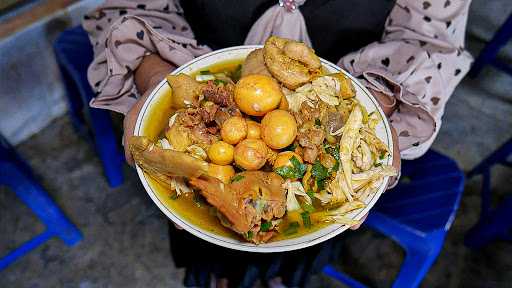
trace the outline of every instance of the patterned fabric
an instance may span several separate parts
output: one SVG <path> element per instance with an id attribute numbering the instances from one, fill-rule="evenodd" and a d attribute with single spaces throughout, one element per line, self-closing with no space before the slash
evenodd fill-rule
<path id="1" fill-rule="evenodd" d="M 106 3 L 84 17 L 83 27 L 89 33 L 91 42 L 93 44 L 95 57 L 88 70 L 88 80 L 98 95 L 90 103 L 91 107 L 107 109 L 126 114 L 137 100 L 139 96 L 135 87 L 133 73 L 146 53 L 158 53 L 162 58 L 179 66 L 198 56 L 210 51 L 209 47 L 198 45 L 194 39 L 194 35 L 186 21 L 182 18 L 183 12 L 177 2 L 164 0 L 141 1 L 135 2 L 122 0 L 106 1 Z"/>
<path id="2" fill-rule="evenodd" d="M 340 59 L 338 65 L 360 79 L 368 87 L 386 94 L 397 100 L 398 108 L 389 119 L 398 134 L 402 159 L 414 159 L 424 154 L 432 144 L 441 126 L 445 106 L 456 86 L 468 71 L 472 60 L 471 55 L 464 50 L 464 39 L 470 0 L 451 1 L 447 0 L 418 1 L 398 0 L 388 17 L 382 39 Z"/>
<path id="3" fill-rule="evenodd" d="M 273 35 L 285 38 L 292 39 L 305 43 L 311 48 L 312 44 L 307 31 L 304 18 L 298 7 L 304 4 L 305 0 L 298 1 L 288 0 L 283 0 L 267 10 L 254 24 L 248 34 L 244 44 L 247 45 L 263 44 L 267 38 Z"/>
<path id="4" fill-rule="evenodd" d="M 361 80 L 367 86 L 388 95 L 397 101 L 398 108 L 390 120 L 399 133 L 399 142 L 402 158 L 411 159 L 421 156 L 430 146 L 438 133 L 445 105 L 454 89 L 468 70 L 472 59 L 464 49 L 464 36 L 470 0 L 435 0 L 425 1 L 397 0 L 387 20 L 385 32 L 381 40 L 343 57 L 338 64 Z M 197 45 L 190 27 L 182 17 L 183 12 L 176 0 L 139 1 L 109 0 L 101 7 L 85 16 L 83 26 L 89 32 L 95 51 L 95 59 L 89 68 L 89 81 L 97 93 L 97 97 L 91 101 L 91 106 L 126 113 L 138 97 L 133 78 L 133 73 L 146 53 L 157 53 L 166 60 L 180 65 L 197 56 L 210 51 L 209 47 Z M 268 16 L 269 28 L 283 24 Z M 332 35 L 329 37 L 341 37 L 344 35 Z"/>

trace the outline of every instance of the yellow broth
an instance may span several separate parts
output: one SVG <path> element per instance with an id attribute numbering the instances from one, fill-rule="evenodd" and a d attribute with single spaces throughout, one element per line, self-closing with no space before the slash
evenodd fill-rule
<path id="1" fill-rule="evenodd" d="M 159 200 L 174 213 L 185 219 L 190 223 L 212 233 L 223 236 L 233 238 L 239 238 L 239 236 L 231 230 L 221 225 L 217 217 L 212 213 L 209 205 L 205 203 L 198 205 L 194 199 L 193 193 L 184 194 L 176 199 L 172 199 L 171 195 L 175 193 L 168 187 L 166 187 L 151 177 L 149 174 L 145 173 L 149 183 Z M 153 140 L 157 140 L 160 136 L 168 124 L 168 120 L 176 110 L 171 108 L 171 103 L 172 91 L 168 86 L 163 92 L 165 96 L 160 98 L 150 108 L 147 112 L 147 122 L 149 125 L 142 126 L 142 134 Z M 328 225 L 324 223 L 314 223 L 310 229 L 304 227 L 302 221 L 300 214 L 296 213 L 287 213 L 283 218 L 283 220 L 278 229 L 281 233 L 290 223 L 295 221 L 301 224 L 296 233 L 290 235 L 286 235 L 279 233 L 269 241 L 270 242 L 298 237 L 315 231 Z M 229 72 L 233 71 L 242 63 L 244 59 L 238 59 L 220 62 L 188 74 L 194 78 L 201 71 L 208 70 L 212 73 Z"/>

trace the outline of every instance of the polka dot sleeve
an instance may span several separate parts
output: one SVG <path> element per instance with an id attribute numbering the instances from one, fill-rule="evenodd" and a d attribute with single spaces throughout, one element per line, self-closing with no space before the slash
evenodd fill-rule
<path id="1" fill-rule="evenodd" d="M 469 69 L 472 59 L 471 55 L 464 50 L 464 38 L 470 0 L 428 0 L 424 1 L 408 0 L 398 0 L 387 19 L 384 34 L 381 41 L 373 43 L 340 59 L 338 64 L 357 77 L 368 87 L 394 98 L 397 102 L 397 108 L 389 120 L 398 132 L 401 155 L 403 159 L 413 159 L 421 156 L 429 149 L 440 128 L 445 105 L 457 85 Z"/>
<path id="2" fill-rule="evenodd" d="M 157 53 L 164 59 L 179 66 L 198 56 L 211 51 L 208 47 L 200 45 L 194 40 L 194 36 L 189 26 L 183 17 L 183 12 L 176 0 L 142 0 L 136 1 L 114 0 L 107 0 L 102 6 L 84 16 L 82 25 L 89 35 L 94 51 L 94 59 L 88 70 L 88 80 L 96 94 L 90 103 L 91 107 L 107 109 L 125 114 L 128 112 L 139 96 L 134 83 L 134 72 L 146 54 Z"/>

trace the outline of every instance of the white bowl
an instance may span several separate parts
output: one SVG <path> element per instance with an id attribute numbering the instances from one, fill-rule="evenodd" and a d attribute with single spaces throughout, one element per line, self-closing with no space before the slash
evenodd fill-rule
<path id="1" fill-rule="evenodd" d="M 136 168 L 141 181 L 150 197 L 163 213 L 172 221 L 187 231 L 202 239 L 221 246 L 233 249 L 252 252 L 279 252 L 300 249 L 323 242 L 343 232 L 349 228 L 345 225 L 333 224 L 308 234 L 299 237 L 271 242 L 257 245 L 213 233 L 191 223 L 167 205 L 155 191 L 154 185 L 148 179 L 141 168 L 137 166 Z M 200 70 L 219 62 L 233 59 L 243 59 L 253 50 L 262 47 L 254 45 L 252 46 L 238 46 L 215 51 L 194 59 L 175 70 L 172 74 L 184 73 L 189 74 Z M 159 113 L 154 111 L 156 103 L 168 95 L 170 88 L 165 78 L 152 92 L 142 107 L 137 119 L 134 135 L 145 136 L 145 132 L 151 125 L 147 119 L 150 113 Z M 356 97 L 368 112 L 377 111 L 385 119 L 383 112 L 375 99 L 366 88 L 353 77 L 345 71 L 328 61 L 321 59 L 323 65 L 330 73 L 339 72 L 343 73 L 352 80 L 356 91 Z M 376 134 L 389 148 L 391 154 L 384 160 L 384 164 L 392 165 L 393 155 L 393 145 L 390 128 L 386 120 L 381 122 L 376 128 Z M 346 216 L 359 221 L 374 205 L 384 191 L 389 181 L 389 176 L 383 182 L 378 191 L 366 200 L 367 207 L 352 212 Z"/>

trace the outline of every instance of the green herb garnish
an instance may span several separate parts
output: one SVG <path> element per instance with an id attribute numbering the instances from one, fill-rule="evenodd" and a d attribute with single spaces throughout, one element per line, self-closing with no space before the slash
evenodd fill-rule
<path id="1" fill-rule="evenodd" d="M 233 183 L 241 180 L 245 177 L 244 176 L 239 174 L 234 176 L 230 179 L 230 183 Z"/>
<path id="2" fill-rule="evenodd" d="M 304 227 L 310 229 L 312 225 L 310 217 L 309 212 L 305 211 L 306 212 L 302 212 L 301 215 Z"/>
<path id="3" fill-rule="evenodd" d="M 325 185 L 327 180 L 327 178 L 323 179 L 316 179 L 317 186 L 319 191 L 321 191 L 325 189 Z"/>
<path id="4" fill-rule="evenodd" d="M 321 126 L 321 122 L 319 118 L 315 118 L 315 126 Z"/>
<path id="5" fill-rule="evenodd" d="M 208 70 L 203 70 L 201 71 L 200 72 L 201 75 L 207 75 L 212 73 Z"/>
<path id="6" fill-rule="evenodd" d="M 246 237 L 248 239 L 252 239 L 253 235 L 253 232 L 252 231 L 248 231 Z"/>
<path id="7" fill-rule="evenodd" d="M 218 79 L 216 79 L 212 81 L 215 83 L 213 84 L 217 85 L 224 84 L 225 86 L 226 82 L 226 81 Z"/>
<path id="8" fill-rule="evenodd" d="M 300 162 L 294 155 L 290 160 L 292 166 L 282 166 L 275 169 L 275 172 L 285 179 L 293 179 L 302 178 L 308 166 Z"/>
<path id="9" fill-rule="evenodd" d="M 290 222 L 286 229 L 283 232 L 283 234 L 287 236 L 295 234 L 298 232 L 298 229 L 300 226 L 298 222 L 294 221 L 295 222 Z"/>
<path id="10" fill-rule="evenodd" d="M 266 232 L 270 230 L 272 226 L 272 224 L 269 220 L 269 222 L 264 222 L 261 224 L 260 231 Z"/>
<path id="11" fill-rule="evenodd" d="M 309 189 L 306 193 L 310 198 L 314 198 L 314 193 L 312 189 Z"/>
<path id="12" fill-rule="evenodd" d="M 329 176 L 328 169 L 324 166 L 321 164 L 319 160 L 316 160 L 312 168 L 311 172 L 314 177 L 318 180 L 319 179 L 324 179 L 328 177 Z"/>
<path id="13" fill-rule="evenodd" d="M 306 203 L 305 202 L 302 206 L 302 209 L 307 212 L 311 213 L 315 211 L 315 209 L 313 205 Z"/>
<path id="14" fill-rule="evenodd" d="M 382 153 L 379 157 L 380 160 L 382 160 L 386 157 L 386 153 L 384 153 L 386 152 Z"/>
<path id="15" fill-rule="evenodd" d="M 177 193 L 173 193 L 170 195 L 170 199 L 175 200 L 179 197 L 178 196 Z"/>

